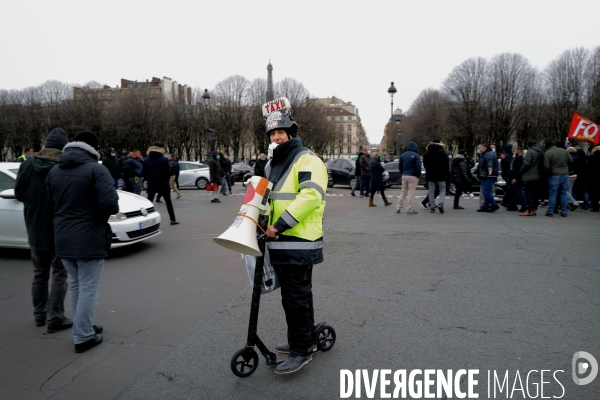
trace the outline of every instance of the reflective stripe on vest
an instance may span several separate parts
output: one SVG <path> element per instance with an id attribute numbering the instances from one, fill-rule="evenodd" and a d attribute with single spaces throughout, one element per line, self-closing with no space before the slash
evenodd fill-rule
<path id="1" fill-rule="evenodd" d="M 323 249 L 323 241 L 319 241 L 309 242 L 304 242 L 284 241 L 280 242 L 276 241 L 271 241 L 267 242 L 268 248 L 274 250 L 306 250 Z"/>

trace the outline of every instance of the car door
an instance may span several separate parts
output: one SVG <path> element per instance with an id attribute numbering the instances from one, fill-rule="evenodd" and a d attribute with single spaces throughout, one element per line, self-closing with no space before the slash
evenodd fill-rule
<path id="1" fill-rule="evenodd" d="M 401 173 L 399 169 L 399 162 L 395 161 L 391 162 L 384 165 L 384 169 L 388 172 L 389 176 L 389 185 L 401 185 Z"/>
<path id="2" fill-rule="evenodd" d="M 335 159 L 331 167 L 332 178 L 333 180 L 333 184 L 341 184 L 345 183 L 344 181 L 342 169 L 342 159 Z"/>
<path id="3" fill-rule="evenodd" d="M 28 238 L 23 212 L 23 203 L 19 202 L 14 196 L 14 192 L 15 178 L 5 173 L 0 171 L 0 192 L 7 190 L 4 194 L 12 195 L 5 198 L 0 197 L 0 247 L 4 246 L 11 247 L 19 247 L 28 248 Z"/>
<path id="4" fill-rule="evenodd" d="M 180 162 L 180 168 L 179 183 L 180 187 L 195 187 L 195 179 L 194 170 L 200 168 L 195 164 L 183 162 Z"/>
<path id="5" fill-rule="evenodd" d="M 351 177 L 353 174 L 354 165 L 348 160 L 346 159 L 342 159 L 342 171 L 343 181 L 342 183 L 346 184 L 350 184 Z"/>

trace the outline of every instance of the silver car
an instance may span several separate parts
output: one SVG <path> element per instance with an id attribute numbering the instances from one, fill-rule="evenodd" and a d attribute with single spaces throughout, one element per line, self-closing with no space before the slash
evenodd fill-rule
<path id="1" fill-rule="evenodd" d="M 186 161 L 179 161 L 180 169 L 180 173 L 178 181 L 180 188 L 193 188 L 195 187 L 199 189 L 204 190 L 210 179 L 210 174 L 208 165 L 203 163 Z M 143 188 L 147 190 L 147 182 L 143 181 Z"/>

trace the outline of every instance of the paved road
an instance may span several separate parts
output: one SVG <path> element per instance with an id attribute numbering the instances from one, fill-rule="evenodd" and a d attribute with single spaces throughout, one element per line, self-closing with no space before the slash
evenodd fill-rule
<path id="1" fill-rule="evenodd" d="M 487 371 L 509 372 L 511 386 L 518 370 L 524 379 L 529 370 L 565 370 L 556 374 L 569 399 L 599 399 L 600 377 L 588 386 L 575 386 L 571 378 L 571 357 L 580 349 L 599 357 L 600 299 L 597 290 L 600 283 L 597 243 L 600 232 L 598 215 L 577 210 L 566 218 L 524 218 L 503 210 L 490 214 L 476 213 L 477 200 L 462 200 L 467 210 L 432 214 L 419 209 L 419 215 L 394 214 L 393 207 L 367 207 L 366 199 L 330 195 L 327 203 L 325 262 L 314 269 L 316 319 L 325 319 L 336 328 L 339 338 L 332 352 L 316 354 L 314 361 L 297 374 L 277 377 L 262 361 L 253 376 L 240 380 L 229 371 L 229 359 L 245 343 L 250 293 L 248 281 L 236 255 L 213 245 L 210 238 L 221 233 L 239 207 L 241 197 L 225 198 L 222 205 L 211 205 L 203 192 L 187 190 L 176 204 L 181 226 L 163 228 L 163 234 L 141 245 L 112 253 L 103 276 L 97 322 L 106 325 L 106 343 L 83 355 L 73 353 L 69 331 L 47 336 L 33 324 L 29 302 L 29 262 L 23 252 L 3 252 L 0 270 L 0 314 L 3 318 L 0 369 L 2 398 L 28 398 L 217 399 L 248 398 L 331 399 L 340 397 L 340 369 L 378 369 L 480 369 L 479 396 L 486 399 Z M 259 333 L 269 347 L 285 340 L 285 326 L 279 292 L 262 297 Z M 545 396 L 560 396 L 562 387 L 546 374 Z M 530 393 L 542 379 L 539 372 L 530 373 Z M 335 187 L 329 193 L 347 194 L 349 190 Z M 518 390 L 512 398 L 522 398 Z"/>

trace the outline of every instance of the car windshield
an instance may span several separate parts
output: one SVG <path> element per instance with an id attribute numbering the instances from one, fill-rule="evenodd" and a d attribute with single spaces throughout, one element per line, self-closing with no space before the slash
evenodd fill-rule
<path id="1" fill-rule="evenodd" d="M 385 164 L 384 167 L 385 170 L 389 170 L 398 169 L 398 163 L 396 162 L 390 162 L 392 163 Z"/>
<path id="2" fill-rule="evenodd" d="M 18 175 L 19 168 L 18 170 L 18 168 L 16 169 L 9 169 L 9 171 L 16 175 Z"/>
<path id="3" fill-rule="evenodd" d="M 0 191 L 2 191 L 10 189 L 14 189 L 15 184 L 15 180 L 10 176 L 5 173 L 1 172 L 0 173 Z"/>
<path id="4" fill-rule="evenodd" d="M 233 168 L 238 169 L 249 169 L 251 168 L 247 165 L 242 163 L 236 163 L 238 164 L 233 164 Z"/>

